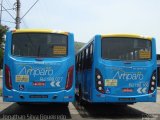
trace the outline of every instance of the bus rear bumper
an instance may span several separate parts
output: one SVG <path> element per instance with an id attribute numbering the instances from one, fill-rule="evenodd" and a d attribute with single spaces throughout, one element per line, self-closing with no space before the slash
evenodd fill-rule
<path id="1" fill-rule="evenodd" d="M 138 95 L 134 96 L 119 96 L 111 95 L 103 94 L 97 93 L 99 94 L 94 94 L 92 100 L 90 101 L 97 103 L 129 103 L 144 102 L 156 102 L 156 91 L 151 94 Z"/>
<path id="2" fill-rule="evenodd" d="M 5 90 L 5 92 L 3 92 L 3 101 L 6 102 L 63 102 L 61 103 L 66 102 L 73 102 L 74 100 L 74 90 L 73 88 L 67 91 L 68 90 L 66 90 L 55 92 L 25 92 L 13 90 L 9 91 L 11 90 Z"/>

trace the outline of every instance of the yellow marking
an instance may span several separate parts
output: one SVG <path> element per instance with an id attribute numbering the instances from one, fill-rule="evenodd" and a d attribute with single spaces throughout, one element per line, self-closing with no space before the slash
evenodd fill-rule
<path id="1" fill-rule="evenodd" d="M 102 38 L 111 37 L 123 37 L 136 38 L 144 39 L 148 40 L 152 40 L 152 37 L 147 37 L 135 34 L 111 34 L 107 35 L 101 35 Z"/>
<path id="2" fill-rule="evenodd" d="M 118 84 L 117 80 L 115 79 L 106 79 L 105 82 L 105 86 L 117 86 Z"/>
<path id="3" fill-rule="evenodd" d="M 29 82 L 29 76 L 27 75 L 16 75 L 16 82 Z"/>
<path id="4" fill-rule="evenodd" d="M 53 49 L 53 54 L 56 54 L 54 55 L 59 54 L 57 55 L 62 54 L 62 55 L 67 53 L 65 52 L 67 51 L 65 46 L 54 46 Z"/>
<path id="5" fill-rule="evenodd" d="M 141 59 L 146 58 L 151 58 L 151 52 L 149 51 L 139 51 L 139 58 L 143 58 Z"/>
<path id="6" fill-rule="evenodd" d="M 58 31 L 46 29 L 17 29 L 19 30 L 14 30 L 11 32 L 16 33 L 54 33 L 68 35 L 69 33 L 70 32 Z"/>

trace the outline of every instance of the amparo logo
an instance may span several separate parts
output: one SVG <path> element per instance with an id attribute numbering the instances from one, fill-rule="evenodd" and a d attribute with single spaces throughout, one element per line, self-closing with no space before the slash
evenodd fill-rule
<path id="1" fill-rule="evenodd" d="M 136 72 L 138 73 L 134 72 L 127 72 L 117 71 L 114 76 L 113 79 L 117 79 L 126 80 L 143 80 L 144 76 L 141 72 Z"/>
<path id="2" fill-rule="evenodd" d="M 49 76 L 53 75 L 53 69 L 49 67 L 39 68 L 33 68 L 29 66 L 25 66 L 20 70 L 19 75 L 31 75 L 35 77 L 36 76 Z"/>

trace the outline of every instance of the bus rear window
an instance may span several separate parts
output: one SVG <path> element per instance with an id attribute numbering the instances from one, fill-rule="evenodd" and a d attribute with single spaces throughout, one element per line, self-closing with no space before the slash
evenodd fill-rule
<path id="1" fill-rule="evenodd" d="M 15 33 L 13 34 L 12 43 L 12 51 L 11 51 L 13 56 L 30 57 L 49 57 L 47 58 L 54 57 L 63 57 L 67 56 L 68 50 L 68 36 L 60 34 L 50 33 Z"/>
<path id="2" fill-rule="evenodd" d="M 120 60 L 150 60 L 151 58 L 151 40 L 149 40 L 138 38 L 131 38 L 123 37 L 125 38 L 119 37 L 105 37 L 107 38 L 102 38 L 102 44 L 101 42 L 102 52 L 102 57 L 103 59 Z"/>

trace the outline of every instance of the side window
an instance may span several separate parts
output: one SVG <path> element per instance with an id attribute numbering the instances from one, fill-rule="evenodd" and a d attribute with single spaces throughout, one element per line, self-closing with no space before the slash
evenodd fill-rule
<path id="1" fill-rule="evenodd" d="M 78 67 L 78 71 L 80 71 L 81 65 L 81 53 L 79 53 L 79 60 L 78 64 L 79 62 Z"/>
<path id="2" fill-rule="evenodd" d="M 89 64 L 90 60 L 89 62 L 90 54 L 90 46 L 88 46 L 87 50 L 88 48 L 87 60 L 87 69 L 89 69 Z"/>
<path id="3" fill-rule="evenodd" d="M 92 65 L 93 57 L 93 44 L 91 44 L 89 48 L 90 50 L 89 57 L 89 61 L 88 66 L 89 64 L 88 68 L 91 69 Z"/>
<path id="4" fill-rule="evenodd" d="M 84 49 L 82 52 L 82 64 L 81 69 L 83 72 L 84 64 Z"/>
<path id="5" fill-rule="evenodd" d="M 76 57 L 76 71 L 78 71 L 78 54 Z"/>
<path id="6" fill-rule="evenodd" d="M 83 66 L 83 70 L 87 69 L 86 68 L 86 48 L 84 51 L 84 58 L 83 63 L 84 61 Z"/>
<path id="7" fill-rule="evenodd" d="M 88 54 L 89 56 L 88 50 L 88 46 L 85 50 L 85 69 L 88 69 Z"/>
<path id="8" fill-rule="evenodd" d="M 93 44 L 91 44 L 90 49 L 90 53 L 91 61 L 90 61 L 92 65 L 93 59 Z"/>
<path id="9" fill-rule="evenodd" d="M 80 64 L 80 72 L 82 70 L 82 66 L 83 58 L 82 53 L 81 51 L 81 55 Z"/>
<path id="10" fill-rule="evenodd" d="M 89 51 L 88 60 L 88 69 L 91 69 L 93 60 L 93 45 L 92 43 L 89 47 Z"/>

